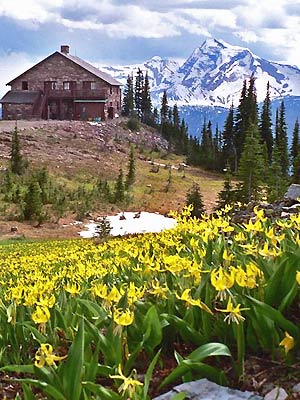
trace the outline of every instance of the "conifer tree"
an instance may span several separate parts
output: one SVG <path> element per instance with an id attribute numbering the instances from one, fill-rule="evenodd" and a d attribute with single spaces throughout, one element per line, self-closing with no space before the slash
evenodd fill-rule
<path id="1" fill-rule="evenodd" d="M 131 146 L 130 151 L 128 165 L 128 171 L 126 177 L 126 187 L 128 188 L 134 183 L 135 177 L 135 173 L 136 169 L 135 164 L 135 156 L 133 146 Z"/>
<path id="2" fill-rule="evenodd" d="M 291 158 L 292 172 L 291 170 L 292 176 L 292 183 L 300 184 L 300 150 L 299 129 L 299 124 L 298 119 L 297 119 L 294 126 L 293 133 L 291 149 L 290 154 Z"/>
<path id="3" fill-rule="evenodd" d="M 42 204 L 41 189 L 38 182 L 33 178 L 32 178 L 29 183 L 25 196 L 24 201 L 24 206 L 23 213 L 25 220 L 36 220 L 40 222 L 41 222 L 42 216 Z"/>
<path id="4" fill-rule="evenodd" d="M 166 138 L 168 141 L 170 137 L 169 132 L 169 125 L 168 121 L 169 111 L 168 100 L 167 96 L 166 91 L 164 91 L 161 102 L 160 114 L 161 126 L 161 132 L 164 138 Z"/>
<path id="5" fill-rule="evenodd" d="M 17 127 L 15 127 L 15 129 L 12 135 L 12 140 L 10 158 L 10 167 L 11 171 L 13 174 L 22 175 L 24 171 L 25 167 L 25 162 L 22 156 L 21 152 L 20 143 Z"/>
<path id="6" fill-rule="evenodd" d="M 264 158 L 262 152 L 262 148 L 259 142 L 260 137 L 257 125 L 252 124 L 246 133 L 246 137 L 238 171 L 238 175 L 241 182 L 241 188 L 240 193 L 241 199 L 248 202 L 252 200 L 257 200 L 259 197 L 261 187 L 264 183 L 264 175 L 265 169 Z"/>
<path id="7" fill-rule="evenodd" d="M 151 123 L 152 117 L 152 106 L 150 88 L 149 80 L 148 76 L 148 72 L 146 72 L 146 73 L 143 86 L 142 101 L 142 122 L 147 123 Z"/>
<path id="8" fill-rule="evenodd" d="M 191 217 L 193 217 L 200 218 L 201 216 L 205 211 L 203 200 L 199 185 L 195 182 L 187 194 L 186 205 L 192 205 L 193 209 L 191 213 Z"/>
<path id="9" fill-rule="evenodd" d="M 260 123 L 259 125 L 261 137 L 261 142 L 266 144 L 267 152 L 268 162 L 271 163 L 272 157 L 273 142 L 272 127 L 271 104 L 270 96 L 270 92 L 269 81 L 267 84 L 267 91 L 265 99 L 263 103 L 262 111 L 260 119 Z"/>
<path id="10" fill-rule="evenodd" d="M 268 191 L 268 201 L 271 202 L 282 198 L 288 186 L 288 181 L 282 172 L 281 161 L 281 156 L 278 148 L 276 142 L 275 142 L 272 154 L 272 161 L 268 171 L 267 177 Z"/>
<path id="11" fill-rule="evenodd" d="M 123 115 L 128 116 L 133 113 L 134 109 L 134 94 L 133 81 L 133 77 L 129 75 L 128 75 L 123 97 L 123 101 L 122 110 Z"/>
<path id="12" fill-rule="evenodd" d="M 243 88 L 241 94 L 240 101 L 236 115 L 235 132 L 235 145 L 237 154 L 237 158 L 238 164 L 242 153 L 247 131 L 252 124 L 256 125 L 258 121 L 257 110 L 257 105 L 255 85 L 255 79 L 253 75 L 252 75 L 249 81 L 248 89 L 246 81 L 244 81 Z"/>
<path id="13" fill-rule="evenodd" d="M 142 70 L 139 67 L 137 73 L 135 80 L 135 88 L 134 95 L 135 105 L 135 109 L 136 113 L 140 120 L 141 118 L 142 120 L 142 116 L 144 97 L 144 92 L 143 94 L 144 88 L 144 79 Z"/>
<path id="14" fill-rule="evenodd" d="M 164 91 L 161 102 L 161 107 L 160 111 L 161 123 L 162 124 L 166 123 L 168 119 L 168 115 L 169 109 L 168 104 L 168 100 L 166 91 Z"/>
<path id="15" fill-rule="evenodd" d="M 283 101 L 282 101 L 279 109 L 278 116 L 278 122 L 276 127 L 277 131 L 276 133 L 278 152 L 279 150 L 281 161 L 281 166 L 283 175 L 286 176 L 288 175 L 289 167 L 288 141 L 287 131 L 287 127 L 285 119 L 285 106 Z"/>
<path id="16" fill-rule="evenodd" d="M 123 179 L 123 171 L 121 167 L 120 166 L 119 173 L 115 186 L 115 194 L 114 199 L 115 197 L 115 202 L 123 202 L 125 198 L 125 191 Z"/>
<path id="17" fill-rule="evenodd" d="M 234 188 L 232 185 L 232 177 L 229 164 L 227 164 L 225 169 L 226 173 L 223 188 L 218 194 L 217 204 L 215 208 L 217 210 L 224 208 L 227 205 L 229 205 L 235 202 L 236 198 L 236 193 Z"/>
<path id="18" fill-rule="evenodd" d="M 173 123 L 174 127 L 178 130 L 180 129 L 180 118 L 178 108 L 176 103 L 173 108 Z"/>
<path id="19" fill-rule="evenodd" d="M 235 139 L 234 116 L 234 108 L 232 103 L 227 117 L 224 127 L 222 135 L 223 139 L 223 143 L 222 154 L 224 166 L 228 164 L 231 170 L 237 172 L 237 157 L 235 143 Z"/>

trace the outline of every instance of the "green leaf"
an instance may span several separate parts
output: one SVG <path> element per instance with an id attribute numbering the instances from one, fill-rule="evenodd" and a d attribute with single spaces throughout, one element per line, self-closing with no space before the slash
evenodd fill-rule
<path id="1" fill-rule="evenodd" d="M 25 379 L 17 379 L 14 381 L 20 382 L 29 383 L 27 384 L 35 386 L 41 389 L 45 394 L 49 395 L 51 399 L 58 400 L 69 400 L 65 396 L 54 387 L 45 382 L 43 382 L 39 380 L 27 378 L 23 378 Z"/>
<path id="2" fill-rule="evenodd" d="M 34 366 L 32 365 L 9 365 L 0 368 L 0 371 L 7 371 L 21 373 L 26 373 L 33 374 L 34 372 Z"/>
<path id="3" fill-rule="evenodd" d="M 104 311 L 102 307 L 97 304 L 97 303 L 86 299 L 82 299 L 78 298 L 77 300 L 78 304 L 82 305 L 87 311 L 89 311 L 92 317 L 96 317 L 102 321 L 107 318 L 107 313 Z"/>
<path id="4" fill-rule="evenodd" d="M 145 400 L 147 399 L 147 395 L 149 388 L 150 382 L 153 372 L 154 369 L 159 357 L 161 350 L 159 350 L 151 362 L 146 372 L 144 382 L 143 391 L 143 395 L 142 399 Z"/>
<path id="5" fill-rule="evenodd" d="M 217 343 L 211 342 L 213 343 L 208 343 L 199 347 L 190 354 L 187 358 L 188 359 L 194 361 L 202 361 L 204 358 L 212 356 L 227 356 L 231 357 L 231 353 L 227 346 L 221 343 Z"/>
<path id="6" fill-rule="evenodd" d="M 187 324 L 187 322 L 180 318 L 174 315 L 166 314 L 162 314 L 161 316 L 166 320 L 169 322 L 174 324 L 179 333 L 183 339 L 183 340 L 194 343 L 194 344 L 199 345 L 204 342 L 203 341 L 203 336 L 197 331 L 193 328 Z"/>
<path id="7" fill-rule="evenodd" d="M 60 364 L 58 375 L 62 377 L 65 390 L 68 399 L 79 400 L 81 396 L 82 388 L 81 384 L 83 372 L 84 354 L 84 322 L 83 317 L 79 324 L 78 331 L 68 353 L 67 362 Z"/>
<path id="8" fill-rule="evenodd" d="M 29 386 L 25 383 L 23 383 L 22 386 L 24 396 L 24 400 L 34 400 L 36 399 L 34 394 L 33 393 L 30 387 L 31 386 Z M 14 399 L 17 400 L 17 397 Z M 19 398 L 21 399 L 20 396 Z"/>
<path id="9" fill-rule="evenodd" d="M 187 393 L 185 392 L 182 392 L 178 393 L 171 397 L 171 400 L 185 400 L 187 395 Z"/>
<path id="10" fill-rule="evenodd" d="M 245 296 L 252 302 L 252 303 L 256 305 L 260 312 L 264 315 L 269 318 L 276 323 L 283 329 L 288 332 L 294 337 L 298 337 L 299 333 L 299 331 L 296 325 L 295 325 L 284 317 L 281 313 L 281 312 L 275 309 L 267 304 L 260 301 L 248 295 Z"/>
<path id="11" fill-rule="evenodd" d="M 162 329 L 159 316 L 156 308 L 154 305 L 150 307 L 145 316 L 143 322 L 145 328 L 145 332 L 143 340 L 145 345 L 146 344 L 152 348 L 152 350 L 161 343 L 162 337 Z"/>
<path id="12" fill-rule="evenodd" d="M 96 384 L 92 382 L 82 382 L 83 387 L 90 391 L 92 393 L 96 394 L 100 396 L 101 400 L 121 400 L 124 398 L 119 395 L 111 390 L 103 387 L 103 386 Z"/>
<path id="13" fill-rule="evenodd" d="M 47 342 L 46 337 L 45 335 L 44 335 L 29 322 L 23 322 L 22 324 L 30 331 L 34 339 L 38 341 L 39 343 L 43 343 Z"/>

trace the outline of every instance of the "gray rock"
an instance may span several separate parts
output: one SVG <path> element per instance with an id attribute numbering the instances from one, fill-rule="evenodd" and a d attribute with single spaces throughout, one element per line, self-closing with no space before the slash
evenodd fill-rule
<path id="1" fill-rule="evenodd" d="M 186 399 L 193 400 L 261 400 L 264 398 L 248 391 L 244 392 L 238 390 L 225 387 L 216 384 L 205 379 L 203 379 L 196 381 L 182 384 L 173 388 L 172 390 L 152 400 L 171 400 L 173 396 L 179 393 L 186 393 Z"/>
<path id="2" fill-rule="evenodd" d="M 292 392 L 300 393 L 300 381 L 298 384 L 294 385 L 292 389 L 294 391 Z"/>
<path id="3" fill-rule="evenodd" d="M 297 200 L 297 198 L 300 198 L 300 185 L 298 184 L 291 184 L 286 193 L 284 197 L 284 198 L 289 199 Z"/>
<path id="4" fill-rule="evenodd" d="M 285 400 L 288 396 L 287 392 L 282 388 L 281 387 L 277 387 L 273 389 L 270 392 L 265 395 L 264 399 L 267 400 Z"/>

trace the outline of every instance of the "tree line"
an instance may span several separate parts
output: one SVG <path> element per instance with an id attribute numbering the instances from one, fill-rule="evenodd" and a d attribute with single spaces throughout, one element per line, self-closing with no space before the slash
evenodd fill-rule
<path id="1" fill-rule="evenodd" d="M 164 138 L 168 140 L 170 149 L 175 152 L 186 156 L 187 163 L 217 172 L 226 172 L 223 194 L 225 198 L 247 202 L 260 199 L 264 197 L 271 201 L 281 197 L 290 183 L 300 183 L 300 155 L 299 122 L 295 121 L 291 146 L 289 148 L 284 100 L 276 111 L 276 121 L 274 127 L 272 121 L 270 86 L 268 82 L 266 89 L 266 95 L 260 113 L 258 107 L 254 76 L 243 82 L 238 107 L 231 105 L 223 129 L 216 127 L 213 133 L 211 121 L 203 121 L 200 138 L 189 135 L 187 126 L 184 120 L 180 118 L 179 111 L 176 103 L 172 108 L 168 104 L 167 92 L 163 92 L 159 110 L 152 106 L 148 74 L 144 77 L 143 72 L 139 69 L 135 77 L 128 76 L 123 99 L 123 114 L 137 119 L 158 129 Z M 232 186 L 232 178 L 240 183 Z"/>

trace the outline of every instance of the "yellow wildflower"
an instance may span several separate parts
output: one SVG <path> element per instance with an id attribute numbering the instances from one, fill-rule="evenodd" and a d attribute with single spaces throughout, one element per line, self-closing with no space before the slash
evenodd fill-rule
<path id="1" fill-rule="evenodd" d="M 299 285 L 300 285 L 300 271 L 297 271 L 296 274 L 296 280 Z"/>
<path id="2" fill-rule="evenodd" d="M 133 378 L 132 376 L 136 375 L 136 371 L 134 369 L 129 376 L 130 377 L 126 377 L 123 373 L 121 369 L 121 365 L 119 365 L 118 368 L 118 375 L 110 375 L 110 378 L 115 379 L 123 380 L 123 382 L 118 389 L 119 392 L 123 392 L 123 395 L 127 390 L 128 392 L 129 398 L 132 398 L 133 395 L 137 386 L 143 386 L 143 384 L 139 381 L 138 380 Z"/>
<path id="3" fill-rule="evenodd" d="M 285 332 L 285 338 L 279 343 L 279 347 L 280 346 L 284 347 L 285 351 L 285 355 L 286 354 L 295 346 L 295 341 L 293 337 L 287 332 Z"/>
<path id="4" fill-rule="evenodd" d="M 211 314 L 212 314 L 212 312 L 207 305 L 198 299 L 196 300 L 191 297 L 190 294 L 191 289 L 185 289 L 181 296 L 180 297 L 177 293 L 175 294 L 177 299 L 185 301 L 188 306 L 190 305 L 199 307 L 200 308 Z"/>
<path id="5" fill-rule="evenodd" d="M 55 361 L 59 361 L 65 359 L 67 356 L 60 357 L 53 354 L 53 347 L 49 344 L 45 343 L 47 344 L 41 344 L 41 346 L 37 351 L 35 355 L 35 365 L 36 367 L 41 368 L 45 366 L 45 364 L 48 366 L 56 366 Z"/>
<path id="6" fill-rule="evenodd" d="M 113 320 L 119 325 L 123 326 L 127 326 L 132 324 L 134 319 L 134 312 L 129 310 L 129 309 L 124 310 L 120 309 L 115 309 L 113 315 Z"/>
<path id="7" fill-rule="evenodd" d="M 213 269 L 211 273 L 211 282 L 214 287 L 217 291 L 223 291 L 232 287 L 234 283 L 234 271 L 235 270 L 231 269 L 230 273 L 223 271 L 225 270 L 221 267 L 218 269 Z"/>
<path id="8" fill-rule="evenodd" d="M 241 306 L 239 303 L 237 306 L 233 306 L 232 300 L 231 297 L 229 297 L 226 309 L 217 309 L 216 307 L 216 310 L 221 312 L 228 313 L 228 314 L 224 319 L 224 321 L 227 321 L 229 325 L 232 322 L 239 324 L 239 323 L 244 321 L 245 319 L 241 314 L 240 312 L 244 310 L 249 310 L 249 308 L 240 308 Z"/>
<path id="9" fill-rule="evenodd" d="M 49 309 L 45 306 L 40 306 L 38 305 L 35 310 L 31 317 L 32 317 L 32 320 L 37 324 L 43 324 L 47 322 L 50 318 L 50 314 Z"/>
<path id="10" fill-rule="evenodd" d="M 78 283 L 74 282 L 76 283 L 68 283 L 68 284 L 64 286 L 65 291 L 69 292 L 72 296 L 76 294 L 79 294 L 81 289 Z"/>
<path id="11" fill-rule="evenodd" d="M 165 282 L 163 286 L 161 286 L 159 281 L 156 280 L 151 282 L 152 288 L 153 289 L 149 290 L 149 293 L 153 294 L 155 296 L 160 297 L 164 299 L 168 298 L 167 297 L 167 294 L 169 290 Z"/>
<path id="12" fill-rule="evenodd" d="M 113 286 L 113 287 L 108 295 L 107 294 L 106 300 L 110 301 L 108 302 L 113 302 L 118 303 L 122 296 L 117 288 L 118 287 Z"/>

